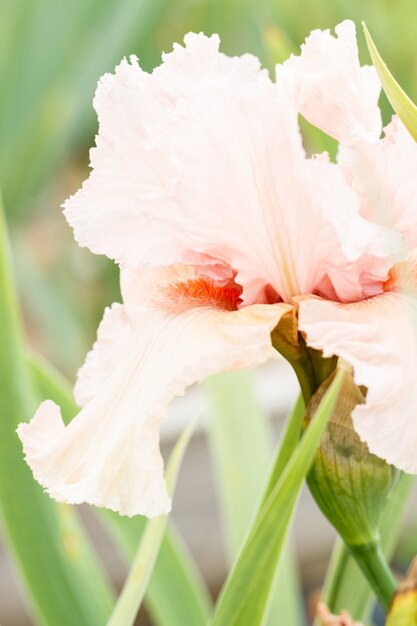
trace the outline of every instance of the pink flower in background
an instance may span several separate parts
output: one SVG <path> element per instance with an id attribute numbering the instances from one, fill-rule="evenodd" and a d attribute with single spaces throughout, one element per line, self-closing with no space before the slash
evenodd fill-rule
<path id="1" fill-rule="evenodd" d="M 358 622 L 354 622 L 348 613 L 344 611 L 338 616 L 331 614 L 327 607 L 320 603 L 317 610 L 317 616 L 320 621 L 321 626 L 364 626 Z"/>
<path id="2" fill-rule="evenodd" d="M 170 510 L 159 449 L 159 427 L 172 398 L 213 372 L 257 365 L 274 355 L 269 334 L 283 315 L 295 307 L 309 346 L 342 357 L 354 366 L 356 383 L 368 387 L 367 402 L 353 411 L 354 425 L 372 451 L 407 471 L 417 472 L 417 401 L 413 377 L 417 367 L 417 319 L 413 251 L 416 246 L 415 202 L 417 185 L 407 172 L 417 161 L 417 148 L 396 118 L 380 140 L 379 89 L 373 69 L 359 67 L 353 24 L 347 21 L 338 27 L 339 38 L 315 30 L 298 56 L 278 68 L 275 84 L 252 55 L 230 58 L 218 52 L 219 38 L 189 34 L 151 75 L 142 71 L 134 57 L 100 80 L 94 102 L 100 127 L 91 156 L 92 173 L 81 189 L 65 203 L 65 213 L 79 243 L 120 263 L 123 302 L 107 310 L 98 332 L 98 339 L 79 373 L 75 394 L 82 411 L 66 428 L 57 405 L 45 401 L 31 422 L 18 427 L 28 462 L 38 480 L 56 500 L 73 503 L 88 502 L 127 514 L 159 515 Z M 326 155 L 306 157 L 298 126 L 299 113 L 341 142 L 338 163 L 331 163 Z"/>

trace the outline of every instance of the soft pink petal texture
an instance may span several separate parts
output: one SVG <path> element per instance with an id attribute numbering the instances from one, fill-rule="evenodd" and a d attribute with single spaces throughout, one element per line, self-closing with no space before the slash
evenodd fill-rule
<path id="1" fill-rule="evenodd" d="M 375 69 L 367 66 L 360 66 L 356 39 L 355 26 L 352 21 L 347 20 L 335 27 L 337 37 L 333 37 L 329 30 L 314 30 L 306 40 L 300 56 L 293 56 L 277 68 L 276 76 L 278 85 L 285 87 L 292 95 L 301 114 L 309 121 L 337 140 L 346 143 L 353 143 L 358 140 L 377 138 L 381 132 L 381 115 L 377 104 L 381 88 Z"/>
<path id="2" fill-rule="evenodd" d="M 276 87 L 253 56 L 230 58 L 218 52 L 219 39 L 190 34 L 185 38 L 186 48 L 178 46 L 151 75 L 142 72 L 135 60 L 122 62 L 114 75 L 105 75 L 99 85 L 95 99 L 100 125 L 96 148 L 91 151 L 92 173 L 79 192 L 67 201 L 65 212 L 80 244 L 88 246 L 93 252 L 106 254 L 126 266 L 155 266 L 208 258 L 215 264 L 227 266 L 238 273 L 236 280 L 244 287 L 243 299 L 247 303 L 266 301 L 265 289 L 268 284 L 286 301 L 299 294 L 318 293 L 344 301 L 359 299 L 372 293 L 386 276 L 393 259 L 393 244 L 389 234 L 359 216 L 359 203 L 336 166 L 323 159 L 306 159 L 297 123 L 297 111 L 283 90 Z"/>
<path id="3" fill-rule="evenodd" d="M 342 146 L 339 151 L 338 160 L 345 173 L 346 178 L 361 201 L 361 214 L 366 218 L 393 229 L 401 235 L 407 248 L 412 249 L 417 246 L 417 145 L 399 118 L 394 116 L 390 124 L 384 129 L 385 135 L 383 139 L 370 142 L 359 142 L 350 147 Z"/>
<path id="4" fill-rule="evenodd" d="M 99 82 L 94 101 L 99 121 L 99 132 L 96 138 L 96 147 L 89 152 L 93 171 L 81 190 L 65 203 L 65 213 L 79 243 L 97 253 L 103 254 L 129 265 L 149 263 L 155 266 L 169 264 L 183 259 L 183 242 L 174 242 L 170 228 L 170 215 L 178 210 L 176 193 L 177 177 L 168 145 L 156 147 L 155 140 L 167 134 L 166 125 L 172 123 L 172 116 L 180 100 L 200 90 L 202 85 L 210 86 L 220 73 L 223 83 L 229 83 L 229 90 L 240 81 L 255 87 L 257 82 L 268 82 L 266 72 L 259 73 L 259 61 L 248 54 L 234 60 L 218 53 L 219 41 L 218 36 L 207 37 L 190 33 L 185 38 L 186 48 L 176 44 L 172 53 L 163 55 L 164 63 L 149 74 L 140 69 L 136 56 L 121 62 L 114 74 L 105 74 Z M 171 144 L 171 136 L 167 137 L 167 142 Z"/>
<path id="5" fill-rule="evenodd" d="M 307 345 L 322 350 L 325 357 L 337 354 L 353 366 L 355 380 L 358 385 L 364 385 L 368 390 L 365 404 L 357 407 L 352 414 L 354 426 L 360 437 L 368 444 L 370 451 L 406 472 L 417 473 L 417 407 L 416 384 L 417 360 L 417 295 L 411 292 L 392 291 L 354 304 L 342 304 L 316 299 L 308 299 L 300 301 L 299 328 L 306 333 Z"/>
<path id="6" fill-rule="evenodd" d="M 48 401 L 43 403 L 30 423 L 19 425 L 18 433 L 23 443 L 27 461 L 35 477 L 55 500 L 71 503 L 85 502 L 112 509 L 127 516 L 142 514 L 151 517 L 169 512 L 171 505 L 163 476 L 163 462 L 159 449 L 159 434 L 160 424 L 173 397 L 183 394 L 187 386 L 217 371 L 253 366 L 264 361 L 274 354 L 269 335 L 282 314 L 289 309 L 288 305 L 254 305 L 235 311 L 226 311 L 206 306 L 196 306 L 178 314 L 162 297 L 153 301 L 145 295 L 142 305 L 136 305 L 136 296 L 131 298 L 129 306 L 115 305 L 107 311 L 98 332 L 98 339 L 81 371 L 77 386 L 77 399 L 86 405 L 66 428 L 63 423 L 58 405 Z M 129 287 L 134 286 L 130 276 Z M 144 284 L 140 277 L 138 285 Z"/>
<path id="7" fill-rule="evenodd" d="M 92 350 L 88 353 L 84 364 L 78 371 L 76 383 L 74 387 L 74 396 L 78 406 L 85 406 L 89 400 L 101 392 L 118 363 L 122 363 L 126 354 L 126 344 L 131 341 L 133 328 L 125 307 L 118 303 L 114 303 L 111 307 L 107 307 L 97 331 L 97 339 Z"/>

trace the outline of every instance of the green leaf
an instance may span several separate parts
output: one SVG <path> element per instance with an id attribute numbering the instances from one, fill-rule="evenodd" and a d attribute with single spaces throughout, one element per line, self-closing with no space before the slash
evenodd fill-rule
<path id="1" fill-rule="evenodd" d="M 322 596 L 323 601 L 334 613 L 340 613 L 343 609 L 347 609 L 355 620 L 364 621 L 368 619 L 371 606 L 376 599 L 366 579 L 342 542 L 338 540 L 336 544 L 326 578 Z M 390 560 L 398 541 L 402 526 L 402 522 L 415 477 L 407 474 L 402 474 L 398 483 L 388 498 L 385 510 L 383 514 L 380 526 L 381 543 L 386 559 Z"/>
<path id="2" fill-rule="evenodd" d="M 219 598 L 211 626 L 260 626 L 264 624 L 268 613 L 268 607 L 276 571 L 280 558 L 291 518 L 305 477 L 312 463 L 320 439 L 337 398 L 344 373 L 339 372 L 322 401 L 313 419 L 285 468 L 280 478 L 262 507 L 256 519 Z"/>
<path id="3" fill-rule="evenodd" d="M 272 439 L 267 418 L 260 409 L 251 388 L 252 383 L 249 371 L 226 372 L 210 377 L 205 383 L 205 387 L 209 394 L 210 410 L 210 419 L 208 429 L 208 439 L 216 477 L 217 492 L 220 500 L 226 548 L 230 563 L 235 559 L 255 514 L 258 505 L 259 495 L 270 467 L 271 450 L 270 443 Z"/>
<path id="4" fill-rule="evenodd" d="M 417 141 L 417 107 L 403 90 L 392 75 L 378 51 L 364 22 L 363 25 L 364 32 L 368 48 L 373 64 L 377 71 L 384 90 L 392 106 L 401 119 L 413 138 Z"/>
<path id="5" fill-rule="evenodd" d="M 107 626 L 133 626 L 137 614 L 153 570 L 168 522 L 168 516 L 161 515 L 147 522 L 136 555 L 134 559 L 125 584 L 122 590 Z M 166 471 L 165 476 L 169 495 L 173 495 L 180 467 L 188 444 L 194 430 L 195 420 L 186 428 L 177 442 L 171 454 Z"/>
<path id="6" fill-rule="evenodd" d="M 7 544 L 12 553 L 27 595 L 35 620 L 41 624 L 68 626 L 102 626 L 111 611 L 113 596 L 73 511 L 63 505 L 57 505 L 45 495 L 34 480 L 30 470 L 24 461 L 22 449 L 15 431 L 19 422 L 32 416 L 37 404 L 36 397 L 25 363 L 20 316 L 11 274 L 11 264 L 5 224 L 0 206 L 0 461 L 0 491 L 1 515 Z"/>
<path id="7" fill-rule="evenodd" d="M 220 498 L 226 542 L 226 547 L 231 563 L 235 559 L 249 528 L 259 504 L 259 497 L 270 467 L 272 433 L 267 416 L 261 411 L 253 392 L 250 372 L 244 371 L 226 372 L 211 377 L 204 383 L 210 395 L 212 412 L 209 424 L 209 441 L 217 477 L 217 488 Z M 291 546 L 287 546 L 275 584 L 268 623 L 276 624 L 278 620 L 285 620 L 286 626 L 298 626 L 302 623 L 301 609 L 302 605 L 294 557 Z M 298 442 L 300 434 L 300 422 L 296 431 L 294 448 Z"/>
<path id="8" fill-rule="evenodd" d="M 124 55 L 140 51 L 140 45 L 160 18 L 165 6 L 165 0 L 121 0 L 115 4 L 112 0 L 44 0 L 40 2 L 21 0 L 8 10 L 3 8 L 2 33 L 7 32 L 9 36 L 3 38 L 3 57 L 10 59 L 9 63 L 0 64 L 0 81 L 2 88 L 0 95 L 0 135 L 2 139 L 0 147 L 0 176 L 7 208 L 13 214 L 25 206 L 24 201 L 41 187 L 74 148 L 96 124 L 91 103 L 98 79 L 106 71 L 111 71 Z"/>
<path id="9" fill-rule="evenodd" d="M 211 599 L 199 572 L 174 524 L 171 520 L 164 536 L 158 556 L 145 596 L 145 602 L 146 608 L 155 626 L 183 626 L 188 623 L 197 626 L 206 626 L 211 610 Z M 137 546 L 146 524 L 146 519 L 138 516 L 132 519 L 118 516 L 111 511 L 102 510 L 100 513 L 105 525 L 118 546 L 127 563 L 131 562 L 135 554 Z"/>
<path id="10" fill-rule="evenodd" d="M 279 444 L 271 474 L 270 473 L 268 484 L 264 494 L 263 503 L 265 503 L 271 494 L 275 486 L 280 479 L 299 442 L 305 409 L 304 401 L 302 395 L 300 394 L 289 417 L 284 431 Z"/>
<path id="11" fill-rule="evenodd" d="M 188 623 L 197 626 L 206 626 L 211 609 L 209 594 L 193 561 L 171 521 L 164 536 L 157 560 L 146 592 L 145 603 L 157 626 L 183 626 Z M 73 399 L 69 383 L 52 365 L 37 355 L 29 354 L 27 357 L 33 379 L 42 398 L 50 398 L 60 405 L 64 419 L 67 423 L 79 411 Z M 97 513 L 128 564 L 133 558 L 146 524 L 146 519 L 138 516 L 133 518 L 122 517 L 104 509 L 97 509 Z"/>

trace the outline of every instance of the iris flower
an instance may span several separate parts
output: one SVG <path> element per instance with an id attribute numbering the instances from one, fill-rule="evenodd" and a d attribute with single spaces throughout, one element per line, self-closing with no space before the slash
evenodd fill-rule
<path id="1" fill-rule="evenodd" d="M 159 429 L 170 401 L 192 384 L 215 372 L 258 365 L 275 354 L 270 333 L 291 312 L 307 345 L 327 356 L 341 357 L 353 367 L 356 384 L 366 388 L 366 402 L 353 411 L 354 427 L 372 452 L 404 470 L 417 473 L 417 397 L 415 379 L 417 368 L 417 300 L 415 296 L 417 229 L 417 147 L 398 118 L 394 117 L 381 138 L 380 87 L 374 68 L 359 65 L 354 25 L 347 21 L 336 27 L 336 37 L 328 31 L 313 31 L 298 55 L 278 67 L 275 83 L 252 55 L 230 58 L 219 52 L 219 38 L 189 33 L 151 74 L 142 71 L 135 56 L 121 62 L 114 73 L 102 76 L 93 102 L 100 122 L 95 146 L 91 151 L 91 174 L 79 191 L 65 203 L 65 214 L 79 244 L 120 264 L 123 303 L 107 308 L 94 345 L 78 375 L 74 394 L 82 410 L 65 428 L 58 405 L 45 400 L 30 423 L 18 427 L 26 457 L 36 479 L 59 502 L 96 504 L 129 515 L 142 514 L 150 517 L 170 511 L 159 445 Z M 304 149 L 298 123 L 299 115 L 340 142 L 336 164 L 325 154 L 309 157 Z"/>

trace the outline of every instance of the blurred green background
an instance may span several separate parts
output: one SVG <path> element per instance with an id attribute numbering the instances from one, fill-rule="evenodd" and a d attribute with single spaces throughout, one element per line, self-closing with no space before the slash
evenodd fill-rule
<path id="1" fill-rule="evenodd" d="M 173 41 L 180 41 L 189 30 L 220 34 L 223 51 L 229 54 L 255 53 L 270 70 L 297 48 L 311 29 L 331 27 L 345 18 L 352 18 L 357 23 L 362 59 L 369 62 L 359 22 L 365 19 L 377 44 L 394 73 L 412 97 L 417 95 L 417 1 L 407 0 L 180 0 L 0 0 L 0 183 L 12 233 L 20 287 L 31 342 L 66 373 L 73 376 L 92 340 L 104 306 L 118 297 L 117 274 L 111 263 L 77 247 L 61 213 L 60 206 L 67 196 L 75 191 L 88 174 L 88 149 L 92 144 L 97 125 L 91 102 L 97 80 L 102 73 L 112 70 L 124 55 L 137 54 L 143 67 L 150 70 L 160 62 L 161 51 L 170 51 Z M 306 136 L 313 150 L 322 148 L 316 137 Z M 390 107 L 383 101 L 384 117 L 388 118 Z"/>

